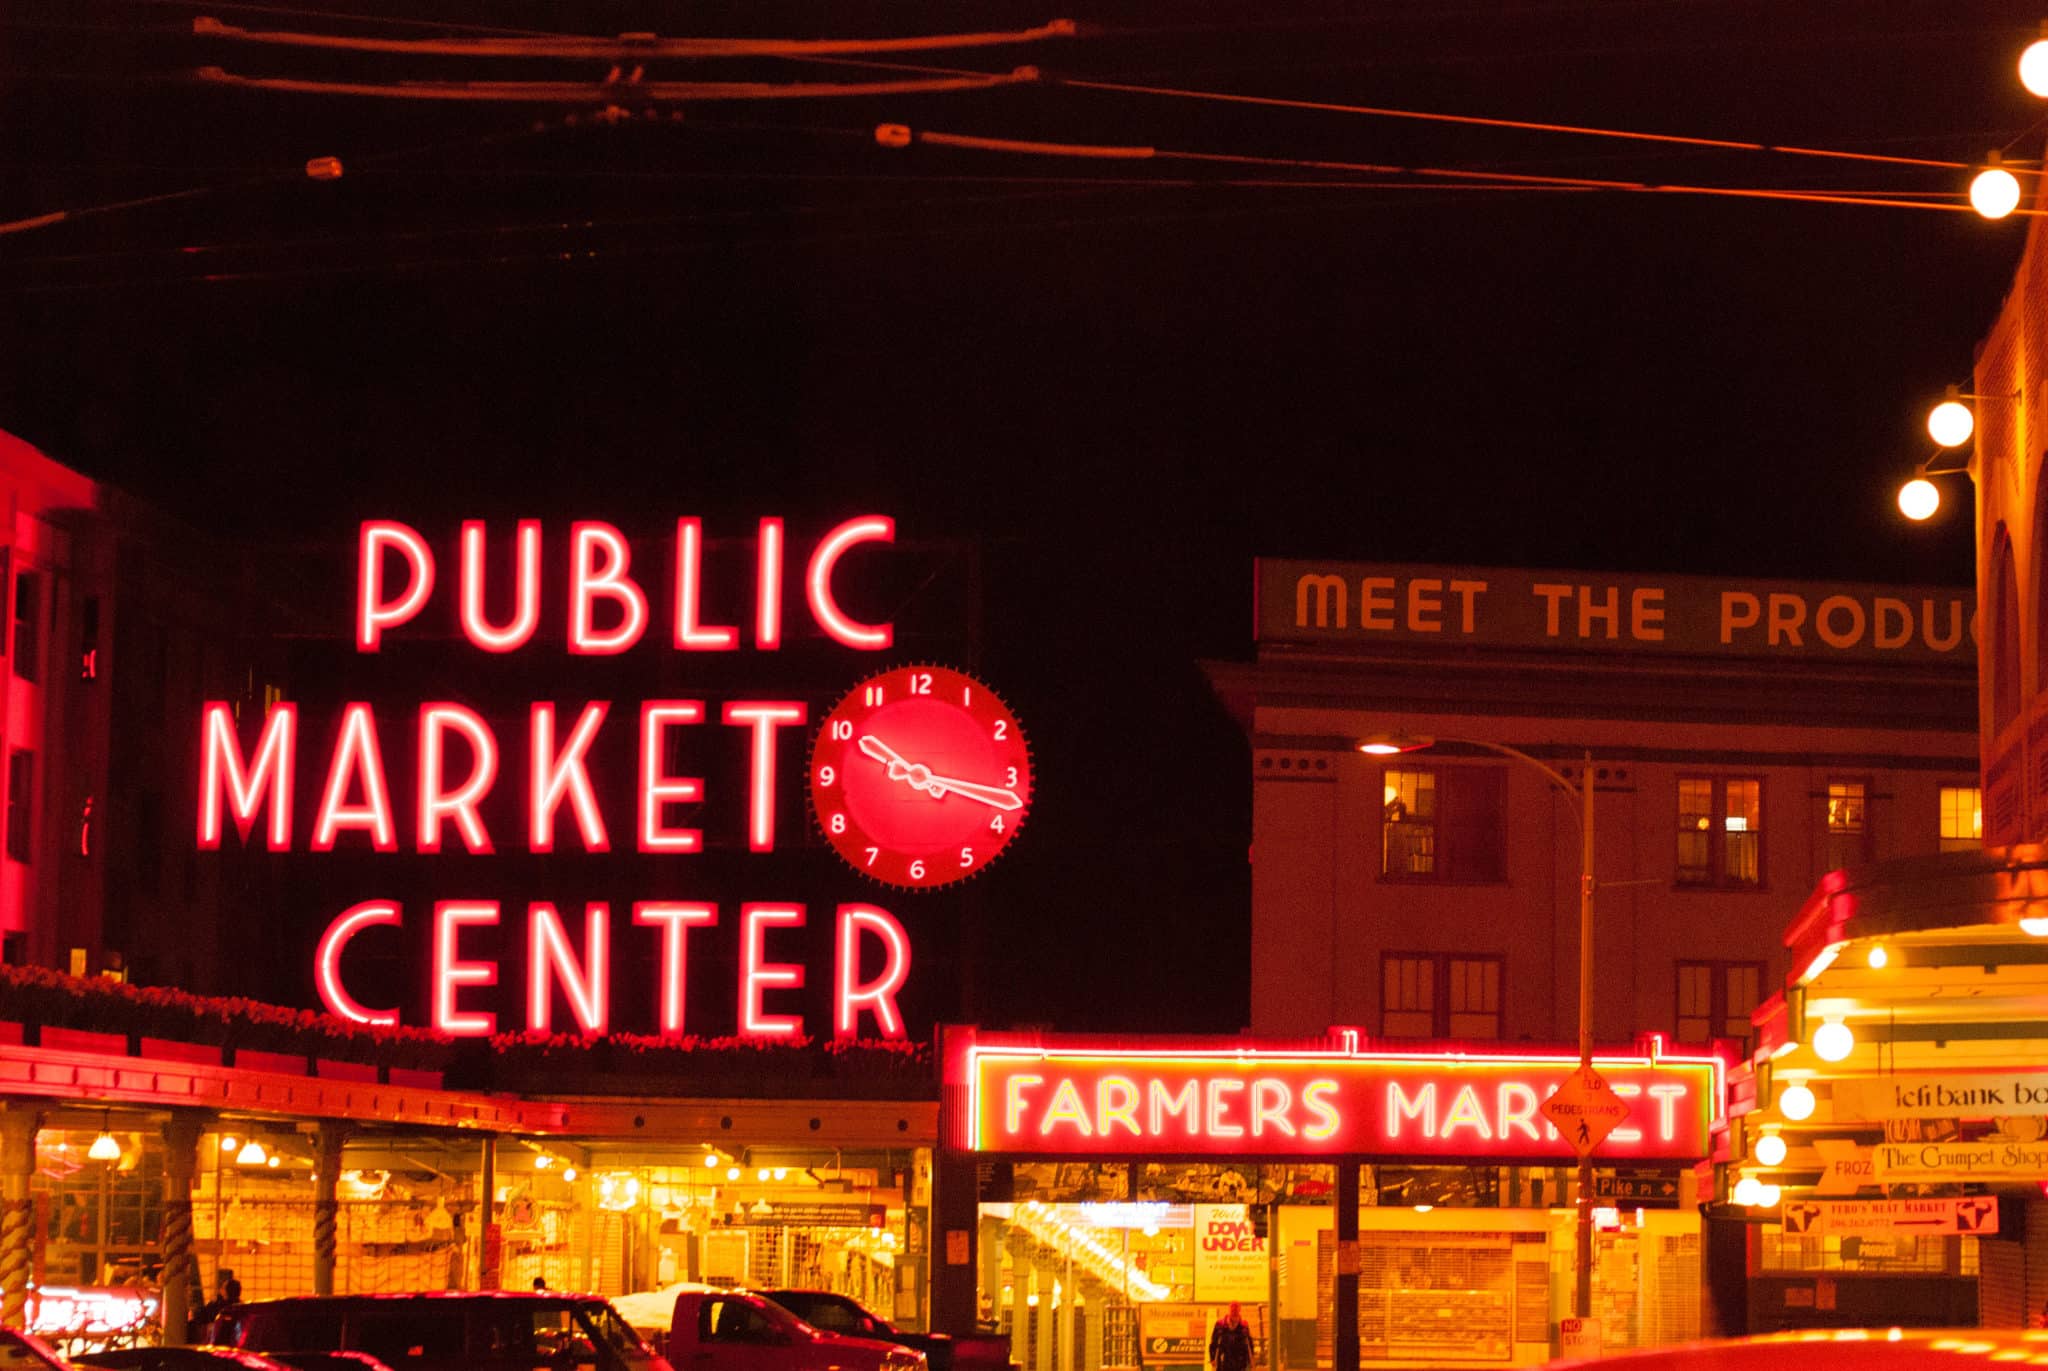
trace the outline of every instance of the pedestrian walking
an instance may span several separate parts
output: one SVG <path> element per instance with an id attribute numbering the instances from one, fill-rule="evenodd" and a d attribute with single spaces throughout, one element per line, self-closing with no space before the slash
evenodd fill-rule
<path id="1" fill-rule="evenodd" d="M 1209 1346 L 1209 1360 L 1215 1371 L 1248 1371 L 1253 1357 L 1252 1335 L 1242 1317 L 1240 1302 L 1233 1301 L 1213 1328 Z"/>

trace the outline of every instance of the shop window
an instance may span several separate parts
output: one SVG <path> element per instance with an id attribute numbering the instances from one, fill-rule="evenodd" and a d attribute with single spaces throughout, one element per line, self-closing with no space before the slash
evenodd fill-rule
<path id="1" fill-rule="evenodd" d="M 1939 850 L 1943 852 L 1974 850 L 1982 846 L 1982 816 L 1981 789 L 1976 786 L 1942 786 L 1939 793 Z"/>
<path id="2" fill-rule="evenodd" d="M 1501 1035 L 1500 995 L 1504 960 L 1497 956 L 1390 953 L 1383 955 L 1381 1036 L 1392 1038 L 1498 1039 Z"/>
<path id="3" fill-rule="evenodd" d="M 1391 880 L 1497 883 L 1505 880 L 1504 842 L 1505 804 L 1504 769 L 1493 767 L 1422 768 L 1406 766 L 1386 768 L 1383 773 L 1382 877 Z"/>
<path id="4" fill-rule="evenodd" d="M 1747 1042 L 1751 1032 L 1750 1016 L 1761 997 L 1763 966 L 1760 962 L 1681 961 L 1676 964 L 1677 988 L 1676 1041 L 1700 1045 L 1718 1037 Z"/>
<path id="5" fill-rule="evenodd" d="M 1733 777 L 1681 777 L 1678 782 L 1678 813 L 1676 881 L 1682 885 L 1754 888 L 1761 886 L 1761 779 Z"/>
<path id="6" fill-rule="evenodd" d="M 1868 787 L 1865 781 L 1829 781 L 1827 788 L 1825 823 L 1827 870 L 1839 870 L 1868 863 L 1872 856 L 1871 827 L 1868 821 Z"/>
<path id="7" fill-rule="evenodd" d="M 8 857 L 26 864 L 32 860 L 32 804 L 34 753 L 26 749 L 14 749 L 9 756 L 5 810 L 5 850 Z"/>
<path id="8" fill-rule="evenodd" d="M 23 568 L 15 575 L 13 641 L 14 667 L 16 674 L 24 680 L 33 683 L 40 680 L 41 574 Z"/>

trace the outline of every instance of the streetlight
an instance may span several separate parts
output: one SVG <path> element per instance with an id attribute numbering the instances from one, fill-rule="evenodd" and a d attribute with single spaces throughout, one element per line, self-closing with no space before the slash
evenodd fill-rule
<path id="1" fill-rule="evenodd" d="M 1428 748 L 1438 741 L 1474 746 L 1498 753 L 1538 770 L 1555 787 L 1580 801 L 1581 856 L 1580 877 L 1579 1050 L 1581 1071 L 1590 1071 L 1592 1064 L 1592 1026 L 1594 903 L 1594 770 L 1588 753 L 1579 785 L 1548 764 L 1511 746 L 1470 737 L 1421 737 L 1393 734 L 1375 734 L 1359 739 L 1357 749 L 1366 755 L 1385 756 Z M 1592 1227 L 1592 1166 L 1590 1149 L 1579 1158 L 1576 1216 L 1575 1286 L 1574 1312 L 1580 1319 L 1591 1317 Z"/>

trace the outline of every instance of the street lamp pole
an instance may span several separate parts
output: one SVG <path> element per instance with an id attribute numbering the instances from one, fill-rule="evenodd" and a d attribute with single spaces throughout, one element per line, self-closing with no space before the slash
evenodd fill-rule
<path id="1" fill-rule="evenodd" d="M 1595 852 L 1594 845 L 1594 770 L 1590 753 L 1586 754 L 1578 784 L 1554 767 L 1514 747 L 1482 739 L 1458 737 L 1404 738 L 1384 736 L 1362 740 L 1358 750 L 1375 756 L 1418 750 L 1440 741 L 1478 747 L 1495 752 L 1532 767 L 1567 796 L 1579 800 L 1578 818 L 1581 830 L 1581 860 L 1580 864 L 1578 1044 L 1581 1070 L 1592 1067 L 1593 1029 Z M 1593 1167 L 1589 1150 L 1580 1156 L 1577 1175 L 1574 1314 L 1582 1319 L 1591 1317 Z"/>

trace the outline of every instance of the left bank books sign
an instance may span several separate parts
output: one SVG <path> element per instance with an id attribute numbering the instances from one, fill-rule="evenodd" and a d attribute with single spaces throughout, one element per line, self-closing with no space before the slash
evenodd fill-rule
<path id="1" fill-rule="evenodd" d="M 1164 1040 L 1156 1052 L 1120 1039 L 1112 1048 L 1081 1039 L 997 1039 L 963 1034 L 948 1037 L 948 1084 L 965 1087 L 964 1125 L 954 1145 L 985 1152 L 1049 1155 L 1361 1155 L 1570 1159 L 1574 1148 L 1542 1115 L 1540 1106 L 1577 1067 L 1576 1054 L 1384 1053 L 1359 1049 L 1347 1036 L 1322 1053 L 1232 1040 L 1213 1049 L 1192 1049 Z M 1598 1149 L 1602 1158 L 1689 1161 L 1704 1156 L 1721 1080 L 1717 1058 L 1596 1056 L 1597 1069 L 1631 1112 Z"/>

